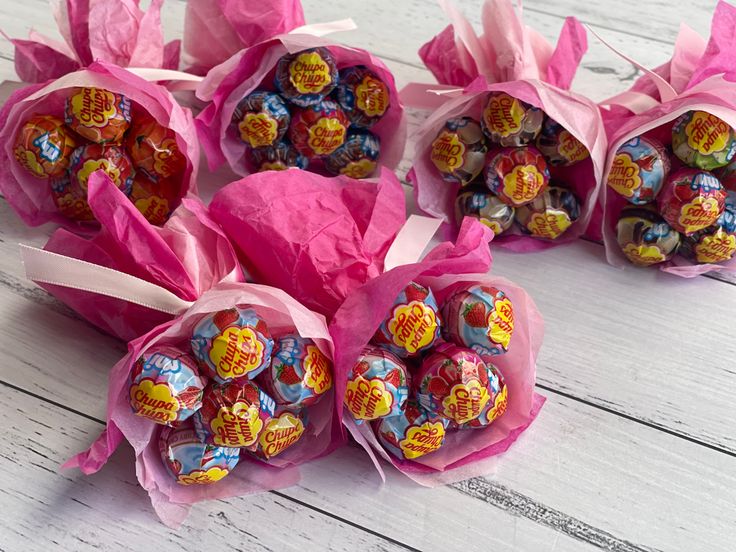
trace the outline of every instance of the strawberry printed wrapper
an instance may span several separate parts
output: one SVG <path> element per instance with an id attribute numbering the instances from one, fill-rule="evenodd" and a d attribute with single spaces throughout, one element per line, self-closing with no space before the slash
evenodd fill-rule
<path id="1" fill-rule="evenodd" d="M 105 62 L 94 62 L 86 68 L 63 76 L 55 80 L 22 88 L 13 93 L 0 111 L 0 158 L 5 168 L 0 174 L 0 192 L 20 218 L 30 227 L 52 222 L 77 231 L 90 233 L 100 226 L 95 222 L 78 222 L 60 212 L 51 185 L 35 176 L 25 168 L 28 164 L 19 162 L 14 150 L 16 139 L 25 124 L 35 116 L 42 114 L 64 120 L 67 100 L 81 90 L 96 90 L 112 97 L 123 97 L 133 105 L 133 118 L 137 113 L 169 131 L 182 158 L 178 167 L 182 170 L 177 176 L 176 195 L 167 207 L 167 212 L 173 211 L 185 197 L 197 195 L 196 181 L 199 162 L 199 145 L 191 112 L 177 103 L 172 94 L 163 87 L 147 81 L 124 69 Z M 143 201 L 138 208 L 147 213 L 149 205 Z M 77 146 L 83 145 L 84 139 L 77 137 Z"/>
<path id="2" fill-rule="evenodd" d="M 331 40 L 296 30 L 287 34 L 274 34 L 246 44 L 243 49 L 209 71 L 197 90 L 198 99 L 209 103 L 198 116 L 195 122 L 210 169 L 214 170 L 225 163 L 237 174 L 243 176 L 253 171 L 253 164 L 249 162 L 248 151 L 240 137 L 237 126 L 231 123 L 242 99 L 257 90 L 276 91 L 274 80 L 277 75 L 279 61 L 285 56 L 312 49 L 327 51 L 339 71 L 352 67 L 363 66 L 378 79 L 387 92 L 387 106 L 382 104 L 380 120 L 371 125 L 371 131 L 381 144 L 377 163 L 394 170 L 402 159 L 406 140 L 406 123 L 404 111 L 392 73 L 381 60 L 364 50 L 337 44 Z M 302 154 L 314 156 L 317 162 L 309 164 L 309 170 L 327 173 L 319 158 L 330 154 L 344 142 L 350 121 L 341 108 L 332 109 L 333 101 L 328 99 L 330 118 L 318 118 L 314 106 L 292 111 L 292 125 L 290 139 Z M 249 2 L 233 0 L 231 4 L 253 4 Z M 330 135 L 329 145 L 319 136 Z M 306 145 L 308 139 L 316 143 L 316 147 Z M 262 4 L 281 4 L 270 0 Z M 331 73 L 332 65 L 323 71 Z M 311 138 L 313 132 L 317 138 Z"/>
<path id="3" fill-rule="evenodd" d="M 266 425 L 271 452 L 279 451 L 265 460 L 241 450 L 239 462 L 227 476 L 205 485 L 180 485 L 160 457 L 160 424 L 133 414 L 129 399 L 130 379 L 138 358 L 154 348 L 169 347 L 187 351 L 194 330 L 204 317 L 236 306 L 253 308 L 275 334 L 293 333 L 311 340 L 331 362 L 333 355 L 333 343 L 323 317 L 309 310 L 282 291 L 266 286 L 238 283 L 224 283 L 206 293 L 189 307 L 184 303 L 184 311 L 174 319 L 164 323 L 129 344 L 128 353 L 111 371 L 108 393 L 107 427 L 89 449 L 69 460 L 64 467 L 77 467 L 88 475 L 101 469 L 121 442 L 126 441 L 135 449 L 138 482 L 148 492 L 155 510 L 165 524 L 176 527 L 184 520 L 191 504 L 204 500 L 224 498 L 287 487 L 299 480 L 297 465 L 329 453 L 343 442 L 335 412 L 334 395 L 331 391 L 317 404 L 308 409 L 308 419 L 299 438 L 294 441 L 294 433 Z M 292 422 L 291 417 L 285 417 L 281 424 Z"/>
<path id="4" fill-rule="evenodd" d="M 384 418 L 374 423 L 374 430 L 379 441 L 386 451 L 398 459 L 404 459 L 411 460 L 434 452 L 442 446 L 444 442 L 448 421 L 422 408 L 416 401 L 411 400 L 407 402 L 405 410 L 400 415 Z"/>
<path id="5" fill-rule="evenodd" d="M 88 194 L 90 207 L 102 228 L 91 238 L 82 237 L 64 229 L 57 229 L 45 246 L 45 250 L 85 261 L 132 275 L 165 288 L 183 300 L 193 301 L 222 281 L 243 281 L 244 277 L 235 253 L 221 229 L 210 217 L 204 205 L 196 198 L 186 198 L 161 228 L 149 223 L 104 174 L 98 171 L 90 176 Z M 125 341 L 129 341 L 146 333 L 161 323 L 172 319 L 173 315 L 115 298 L 77 289 L 40 282 L 39 285 L 102 330 Z"/>
<path id="6" fill-rule="evenodd" d="M 736 77 L 733 66 L 734 49 L 733 40 L 736 7 L 720 0 L 714 10 L 709 39 L 705 40 L 684 23 L 681 27 L 670 60 L 652 71 L 634 62 L 644 73 L 627 91 L 603 102 L 603 115 L 608 136 L 608 158 L 603 172 L 602 213 L 601 229 L 608 263 L 621 268 L 635 265 L 648 265 L 685 278 L 691 278 L 707 272 L 736 272 L 735 243 L 729 233 L 721 232 L 716 238 L 700 244 L 700 255 L 694 256 L 690 245 L 677 250 L 675 255 L 670 248 L 660 248 L 654 238 L 647 240 L 647 245 L 619 243 L 617 225 L 628 211 L 629 197 L 639 181 L 650 180 L 651 165 L 639 163 L 629 169 L 632 175 L 628 184 L 621 181 L 621 153 L 639 138 L 660 143 L 675 150 L 671 157 L 674 171 L 684 163 L 704 168 L 725 165 L 733 154 L 733 131 L 736 127 L 736 91 L 732 82 Z M 665 192 L 658 190 L 645 198 L 652 206 Z M 709 206 L 704 204 L 690 211 L 705 218 Z M 726 170 L 715 168 L 715 175 L 728 181 Z M 668 179 L 664 178 L 657 182 L 659 186 Z M 711 226 L 711 233 L 716 235 L 716 228 Z"/>
<path id="7" fill-rule="evenodd" d="M 571 82 L 587 45 L 586 31 L 574 17 L 567 18 L 556 46 L 550 44 L 534 30 L 524 25 L 520 15 L 510 0 L 487 0 L 484 4 L 481 18 L 484 34 L 477 37 L 468 21 L 454 7 L 445 9 L 453 23 L 420 49 L 420 56 L 440 84 L 410 84 L 400 93 L 407 106 L 434 110 L 414 135 L 415 155 L 408 179 L 413 183 L 415 200 L 420 210 L 430 216 L 440 218 L 452 229 L 459 228 L 461 221 L 455 218 L 455 201 L 461 190 L 461 182 L 445 178 L 445 168 L 464 167 L 471 154 L 459 145 L 442 149 L 442 173 L 433 160 L 433 147 L 448 121 L 465 117 L 487 124 L 484 113 L 491 98 L 505 98 L 504 116 L 490 135 L 494 137 L 499 129 L 504 131 L 500 143 L 534 143 L 537 138 L 555 164 L 542 170 L 536 181 L 547 179 L 572 191 L 581 206 L 580 216 L 559 236 L 552 239 L 552 234 L 531 235 L 518 225 L 513 225 L 494 240 L 494 245 L 518 252 L 536 251 L 574 240 L 587 232 L 598 199 L 607 150 L 605 130 L 598 107 L 594 102 L 569 90 Z M 538 138 L 544 117 L 566 131 L 562 140 L 559 129 L 551 146 L 549 132 Z M 500 189 L 499 194 L 505 202 L 512 195 Z M 500 188 L 492 180 L 487 186 L 495 192 Z M 475 177 L 472 172 L 465 176 L 464 185 Z M 556 162 L 562 158 L 576 161 L 572 164 Z M 522 181 L 508 177 L 509 191 L 513 180 Z M 544 186 L 534 185 L 538 193 Z"/>
<path id="8" fill-rule="evenodd" d="M 9 39 L 15 47 L 15 69 L 21 80 L 31 83 L 44 82 L 90 66 L 97 60 L 123 67 L 178 69 L 180 52 L 180 40 L 164 43 L 161 16 L 162 0 L 152 0 L 146 12 L 141 9 L 139 0 L 61 0 L 51 3 L 54 18 L 64 42 L 46 37 L 34 31 L 30 32 L 29 39 Z"/>

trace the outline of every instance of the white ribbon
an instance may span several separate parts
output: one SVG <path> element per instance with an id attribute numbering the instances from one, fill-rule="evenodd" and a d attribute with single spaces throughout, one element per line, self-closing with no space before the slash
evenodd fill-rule
<path id="1" fill-rule="evenodd" d="M 163 287 L 122 272 L 82 260 L 62 255 L 30 246 L 19 244 L 21 257 L 27 278 L 35 282 L 44 283 L 98 294 L 122 300 L 173 315 L 178 315 L 189 309 L 194 303 L 182 299 Z M 399 232 L 389 249 L 385 258 L 384 268 L 385 272 L 399 266 L 417 262 L 441 224 L 441 220 L 415 215 L 411 215 Z M 235 281 L 236 269 L 220 281 Z"/>
<path id="2" fill-rule="evenodd" d="M 334 32 L 340 32 L 354 30 L 358 27 L 350 17 L 345 19 L 322 23 L 308 24 L 293 29 L 286 34 L 307 34 L 319 37 L 325 36 Z"/>

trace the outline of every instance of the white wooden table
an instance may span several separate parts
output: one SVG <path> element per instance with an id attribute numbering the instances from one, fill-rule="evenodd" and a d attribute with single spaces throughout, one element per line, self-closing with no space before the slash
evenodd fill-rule
<path id="1" fill-rule="evenodd" d="M 101 429 L 104 421 L 107 371 L 123 353 L 125 346 L 91 327 L 22 277 L 16 243 L 43 245 L 53 228 L 26 229 L 4 202 L 0 201 L 0 544 L 1 551 L 64 550 L 326 550 L 640 551 L 663 550 L 736 550 L 736 287 L 726 280 L 703 276 L 689 282 L 651 270 L 617 270 L 606 265 L 601 245 L 583 241 L 542 253 L 524 256 L 495 252 L 495 272 L 523 284 L 536 300 L 546 320 L 546 337 L 538 368 L 538 389 L 549 398 L 537 421 L 504 458 L 495 474 L 439 489 L 420 488 L 392 473 L 383 487 L 362 450 L 348 447 L 305 468 L 302 484 L 282 491 L 196 506 L 180 531 L 170 530 L 156 520 L 146 494 L 136 485 L 131 450 L 123 445 L 107 467 L 92 477 L 57 470 L 61 462 L 88 445 Z M 573 0 L 526 0 L 526 21 L 551 39 L 556 38 L 565 15 L 574 14 L 600 31 L 613 45 L 650 67 L 665 61 L 682 19 L 706 36 L 715 0 L 584 2 Z M 304 0 L 309 22 L 353 17 L 360 29 L 339 37 L 346 42 L 372 50 L 386 60 L 400 83 L 429 80 L 416 54 L 418 47 L 447 23 L 432 0 Z M 576 82 L 576 89 L 600 100 L 627 87 L 636 71 L 592 38 Z M 54 33 L 54 24 L 45 0 L 0 0 L 0 27 L 12 36 L 23 36 L 31 25 L 41 32 Z M 181 34 L 185 2 L 167 0 L 164 22 L 171 38 Z M 10 43 L 0 41 L 0 80 L 15 78 Z M 458 1 L 472 21 L 478 22 L 479 0 Z M 422 121 L 422 113 L 409 113 L 413 127 Z M 406 159 L 399 171 L 402 177 L 410 163 Z"/>

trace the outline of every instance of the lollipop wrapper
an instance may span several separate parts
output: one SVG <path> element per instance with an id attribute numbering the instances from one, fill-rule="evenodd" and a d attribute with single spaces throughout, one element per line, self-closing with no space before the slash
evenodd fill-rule
<path id="1" fill-rule="evenodd" d="M 685 24 L 681 26 L 670 60 L 652 71 L 633 62 L 646 73 L 636 81 L 629 90 L 604 102 L 603 116 L 608 137 L 608 154 L 602 175 L 603 189 L 601 194 L 603 209 L 601 225 L 608 263 L 621 268 L 631 266 L 622 252 L 616 238 L 616 225 L 621 209 L 628 204 L 627 200 L 605 185 L 617 151 L 622 144 L 637 136 L 652 134 L 667 146 L 672 135 L 667 130 L 678 116 L 692 110 L 706 111 L 720 118 L 732 127 L 736 128 L 736 91 L 732 82 L 736 79 L 736 64 L 733 60 L 736 53 L 736 8 L 722 1 L 717 4 L 713 17 L 710 36 L 707 42 Z M 683 277 L 690 278 L 708 272 L 736 272 L 736 258 L 717 264 L 695 264 L 679 255 L 659 266 L 660 270 Z"/>
<path id="2" fill-rule="evenodd" d="M 136 457 L 136 472 L 140 484 L 148 493 L 158 515 L 166 525 L 177 526 L 184 520 L 191 504 L 205 500 L 225 498 L 291 486 L 299 480 L 297 465 L 329 453 L 342 442 L 334 406 L 334 397 L 332 392 L 309 410 L 309 423 L 300 440 L 267 463 L 255 459 L 243 452 L 238 466 L 223 480 L 210 485 L 179 486 L 161 461 L 158 440 L 160 426 L 134 414 L 129 404 L 128 385 L 135 360 L 152 346 L 186 347 L 197 323 L 205 314 L 231 307 L 236 304 L 253 306 L 275 333 L 294 331 L 313 340 L 328 358 L 333 359 L 333 344 L 324 318 L 310 311 L 280 290 L 253 284 L 231 283 L 221 285 L 205 294 L 180 316 L 157 327 L 129 344 L 128 353 L 111 371 L 108 392 L 107 427 L 90 448 L 67 461 L 65 468 L 77 467 L 86 475 L 100 470 L 124 439 L 133 447 Z"/>
<path id="3" fill-rule="evenodd" d="M 357 358 L 385 317 L 397 295 L 411 280 L 432 289 L 440 305 L 463 283 L 484 283 L 506 292 L 514 306 L 515 326 L 508 353 L 493 358 L 493 362 L 503 374 L 508 387 L 509 399 L 507 412 L 487 428 L 448 432 L 445 443 L 437 452 L 412 460 L 400 460 L 389 454 L 378 441 L 368 424 L 357 425 L 348 413 L 344 415 L 343 422 L 353 437 L 365 447 L 381 472 L 377 458 L 383 458 L 409 477 L 422 484 L 437 485 L 487 473 L 492 466 L 485 460 L 507 450 L 535 418 L 544 401 L 534 390 L 537 355 L 543 338 L 543 322 L 531 298 L 518 286 L 506 280 L 483 273 L 490 269 L 491 257 L 487 244 L 492 233 L 478 221 L 469 218 L 464 221 L 455 244 L 448 242 L 437 245 L 421 262 L 395 267 L 351 292 L 333 318 L 329 328 L 335 342 L 335 383 L 337 405 L 342 403 L 348 375 Z"/>
<path id="4" fill-rule="evenodd" d="M 114 185 L 107 175 L 100 170 L 89 177 L 89 204 L 101 226 L 95 237 L 87 238 L 59 228 L 44 246 L 46 250 L 126 273 L 166 288 L 184 301 L 193 301 L 223 280 L 236 281 L 244 280 L 237 258 L 228 240 L 218 225 L 210 218 L 204 205 L 196 198 L 186 198 L 162 227 L 151 225 L 136 208 Z M 76 289 L 48 284 L 39 284 L 45 289 L 99 328 L 125 341 L 141 336 L 160 324 L 171 319 L 172 315 L 122 300 Z"/>
<path id="5" fill-rule="evenodd" d="M 543 111 L 582 143 L 590 153 L 590 157 L 570 167 L 555 167 L 552 171 L 553 180 L 564 182 L 575 194 L 581 205 L 581 216 L 560 238 L 548 241 L 529 237 L 514 227 L 494 239 L 494 245 L 518 252 L 536 251 L 573 240 L 584 234 L 592 218 L 599 191 L 606 151 L 606 137 L 598 107 L 591 100 L 570 91 L 571 83 L 588 44 L 584 27 L 573 16 L 566 19 L 557 43 L 554 47 L 536 31 L 526 25 L 510 0 L 488 0 L 483 4 L 481 18 L 483 34 L 478 37 L 469 22 L 449 0 L 441 0 L 440 4 L 451 21 L 450 25 L 420 49 L 419 54 L 425 64 L 445 90 L 439 91 L 437 85 L 410 84 L 400 93 L 406 106 L 435 109 L 415 135 L 415 158 L 408 177 L 413 184 L 416 202 L 422 212 L 441 219 L 455 229 L 461 221 L 454 221 L 454 203 L 460 186 L 443 180 L 430 158 L 432 143 L 447 119 L 467 115 L 479 121 L 484 99 L 490 91 L 504 92 Z"/>
<path id="6" fill-rule="evenodd" d="M 256 280 L 283 289 L 312 309 L 330 317 L 352 290 L 378 275 L 383 269 L 384 258 L 397 233 L 405 221 L 404 190 L 394 174 L 384 168 L 376 180 L 355 180 L 344 176 L 328 178 L 306 171 L 291 169 L 286 171 L 270 171 L 251 175 L 227 186 L 216 194 L 210 206 L 211 215 L 222 227 L 233 243 L 243 264 Z"/>
<path id="7" fill-rule="evenodd" d="M 305 23 L 303 11 L 300 0 L 267 0 L 256 2 L 251 2 L 244 0 L 194 0 L 187 3 L 184 27 L 183 49 L 184 53 L 183 60 L 189 71 L 203 75 L 241 50 L 278 35 L 289 32 Z"/>
<path id="8" fill-rule="evenodd" d="M 358 65 L 366 65 L 387 85 L 390 97 L 390 104 L 384 115 L 370 130 L 380 138 L 381 146 L 379 164 L 394 169 L 402 159 L 406 138 L 406 120 L 393 75 L 384 63 L 367 51 L 336 44 L 332 41 L 312 35 L 295 33 L 280 35 L 240 51 L 221 64 L 211 69 L 198 88 L 197 94 L 200 99 L 211 103 L 198 115 L 195 122 L 210 168 L 214 170 L 225 162 L 238 174 L 243 176 L 249 173 L 244 155 L 245 147 L 231 127 L 231 120 L 237 105 L 244 96 L 260 87 L 262 81 L 267 89 L 271 87 L 273 72 L 279 59 L 286 54 L 309 48 L 327 47 L 335 59 L 338 69 Z"/>
<path id="9" fill-rule="evenodd" d="M 95 62 L 85 69 L 74 72 L 44 84 L 35 84 L 20 89 L 13 93 L 0 111 L 0 159 L 5 168 L 0 173 L 0 192 L 23 221 L 30 226 L 36 226 L 48 222 L 53 222 L 71 229 L 82 230 L 94 229 L 95 225 L 78 223 L 60 214 L 53 200 L 51 186 L 45 181 L 33 177 L 18 164 L 13 155 L 14 140 L 20 127 L 35 114 L 49 114 L 63 119 L 65 99 L 75 87 L 92 87 L 105 89 L 125 96 L 151 115 L 160 125 L 170 128 L 174 133 L 178 146 L 186 161 L 179 195 L 179 199 L 197 193 L 196 181 L 199 162 L 199 146 L 191 113 L 188 109 L 180 107 L 172 95 L 163 87 L 145 80 L 124 69 L 105 62 Z"/>
<path id="10" fill-rule="evenodd" d="M 31 30 L 29 39 L 9 39 L 15 47 L 15 71 L 23 82 L 39 83 L 54 79 L 91 65 L 96 61 L 103 61 L 122 67 L 133 67 L 177 69 L 179 64 L 180 40 L 164 43 L 161 21 L 161 10 L 164 0 L 153 0 L 145 13 L 139 6 L 139 0 L 62 0 L 51 3 L 53 15 L 63 39 L 62 43 Z"/>

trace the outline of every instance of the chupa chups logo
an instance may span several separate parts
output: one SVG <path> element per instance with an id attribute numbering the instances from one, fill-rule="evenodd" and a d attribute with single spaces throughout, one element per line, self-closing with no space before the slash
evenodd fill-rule
<path id="1" fill-rule="evenodd" d="M 500 94 L 491 98 L 484 110 L 483 115 L 486 125 L 492 132 L 504 137 L 517 133 L 521 128 L 521 124 L 524 112 L 524 110 L 519 101 L 506 94 Z"/>
<path id="2" fill-rule="evenodd" d="M 255 443 L 264 425 L 259 415 L 259 404 L 250 404 L 238 401 L 229 408 L 221 407 L 218 411 L 217 415 L 210 423 L 214 442 L 218 445 L 232 447 L 246 447 Z"/>
<path id="3" fill-rule="evenodd" d="M 706 235 L 694 248 L 697 261 L 701 263 L 712 263 L 721 262 L 730 259 L 736 250 L 736 236 L 724 232 L 720 230 L 712 235 Z"/>
<path id="4" fill-rule="evenodd" d="M 160 148 L 155 149 L 153 156 L 154 166 L 154 172 L 160 175 L 164 178 L 170 177 L 172 173 L 172 158 L 179 153 L 178 144 L 174 138 L 167 138 L 162 141 Z"/>
<path id="5" fill-rule="evenodd" d="M 14 151 L 14 155 L 19 164 L 23 167 L 31 171 L 37 177 L 45 177 L 45 172 L 34 152 L 19 145 Z"/>
<path id="6" fill-rule="evenodd" d="M 265 113 L 247 113 L 238 125 L 241 139 L 249 144 L 253 147 L 260 147 L 272 145 L 278 134 L 278 122 Z"/>
<path id="7" fill-rule="evenodd" d="M 73 95 L 71 99 L 71 111 L 84 126 L 100 128 L 106 126 L 109 120 L 116 114 L 115 99 L 114 94 L 105 90 L 92 88 L 82 88 L 79 92 Z"/>
<path id="8" fill-rule="evenodd" d="M 462 424 L 470 421 L 478 417 L 490 398 L 488 390 L 477 380 L 471 380 L 464 384 L 457 384 L 453 386 L 448 396 L 444 398 L 443 403 L 444 416 L 454 421 L 458 424 Z"/>
<path id="9" fill-rule="evenodd" d="M 496 396 L 492 407 L 487 410 L 486 417 L 487 422 L 490 423 L 504 414 L 506 410 L 508 401 L 508 386 L 503 385 L 502 389 Z"/>
<path id="10" fill-rule="evenodd" d="M 306 355 L 303 366 L 304 366 L 305 377 L 304 381 L 305 385 L 319 395 L 330 389 L 332 385 L 332 377 L 330 368 L 330 364 L 326 356 L 314 345 L 308 345 L 306 349 Z"/>
<path id="11" fill-rule="evenodd" d="M 623 248 L 625 255 L 633 261 L 646 265 L 662 262 L 667 258 L 658 247 L 654 245 L 638 245 L 634 243 L 628 243 Z"/>
<path id="12" fill-rule="evenodd" d="M 384 382 L 378 378 L 368 379 L 360 376 L 348 382 L 345 397 L 345 403 L 355 418 L 362 420 L 370 420 L 387 415 L 390 411 L 394 401 L 393 395 L 387 389 Z"/>
<path id="13" fill-rule="evenodd" d="M 640 188 L 642 184 L 639 167 L 628 153 L 623 152 L 616 155 L 612 164 L 608 177 L 608 186 L 618 193 L 626 197 L 633 197 L 636 190 Z"/>
<path id="14" fill-rule="evenodd" d="M 543 174 L 533 165 L 516 165 L 510 172 L 503 177 L 503 188 L 506 195 L 517 205 L 521 205 L 530 201 L 536 197 L 543 185 L 544 181 Z"/>
<path id="15" fill-rule="evenodd" d="M 170 211 L 168 203 L 166 199 L 152 195 L 148 197 L 138 199 L 134 201 L 136 208 L 142 213 L 145 218 L 153 224 L 163 224 L 166 220 L 167 215 Z"/>
<path id="16" fill-rule="evenodd" d="M 216 482 L 220 480 L 229 474 L 229 470 L 216 466 L 215 466 L 205 470 L 194 470 L 187 474 L 179 474 L 177 478 L 177 482 L 182 485 L 203 484 L 208 484 Z"/>
<path id="17" fill-rule="evenodd" d="M 714 115 L 700 111 L 696 111 L 691 120 L 686 126 L 685 131 L 687 138 L 688 145 L 700 153 L 705 155 L 724 150 L 728 145 L 731 132 L 729 125 Z"/>
<path id="18" fill-rule="evenodd" d="M 271 420 L 260 435 L 259 442 L 262 451 L 266 458 L 270 458 L 279 454 L 298 440 L 304 432 L 304 426 L 301 420 L 290 412 L 286 412 L 277 418 Z"/>
<path id="19" fill-rule="evenodd" d="M 719 217 L 719 209 L 718 202 L 714 197 L 706 198 L 698 196 L 682 207 L 679 219 L 680 225 L 684 228 L 686 233 L 691 233 L 709 226 Z"/>
<path id="20" fill-rule="evenodd" d="M 238 378 L 258 368 L 262 364 L 265 343 L 254 329 L 248 326 L 244 327 L 230 326 L 224 330 L 222 334 L 213 339 L 209 355 L 218 375 L 223 379 Z"/>
<path id="21" fill-rule="evenodd" d="M 339 171 L 342 174 L 357 179 L 362 178 L 374 172 L 376 168 L 376 162 L 366 158 L 362 158 L 356 161 L 351 161 Z"/>
<path id="22" fill-rule="evenodd" d="M 411 459 L 419 457 L 437 450 L 442 445 L 445 434 L 445 428 L 441 422 L 426 422 L 418 426 L 410 426 L 407 430 L 405 437 L 398 443 L 406 459 Z"/>
<path id="23" fill-rule="evenodd" d="M 312 125 L 308 129 L 308 144 L 313 151 L 318 155 L 326 155 L 333 152 L 337 148 L 344 143 L 347 130 L 345 126 L 337 119 L 332 117 L 321 117 Z"/>
<path id="24" fill-rule="evenodd" d="M 180 404 L 177 398 L 173 397 L 168 383 L 154 383 L 152 379 L 144 378 L 137 384 L 132 385 L 130 389 L 130 399 L 132 408 L 136 414 L 150 419 L 158 423 L 166 424 L 175 420 L 180 409 Z"/>
<path id="25" fill-rule="evenodd" d="M 480 222 L 488 227 L 497 235 L 501 233 L 503 229 L 498 221 L 494 220 L 487 219 L 481 218 Z"/>
<path id="26" fill-rule="evenodd" d="M 435 311 L 423 302 L 414 300 L 409 303 L 396 306 L 388 323 L 388 329 L 394 344 L 405 349 L 411 354 L 416 352 L 432 342 L 438 324 Z"/>
<path id="27" fill-rule="evenodd" d="M 325 89 L 332 81 L 329 67 L 325 60 L 316 52 L 305 52 L 300 54 L 290 63 L 289 68 L 290 81 L 296 90 L 301 94 L 318 93 Z"/>
<path id="28" fill-rule="evenodd" d="M 271 162 L 265 162 L 261 164 L 261 171 L 272 170 L 285 170 L 288 168 L 286 164 L 280 161 L 275 161 Z"/>
<path id="29" fill-rule="evenodd" d="M 87 159 L 77 173 L 77 178 L 82 189 L 87 190 L 89 176 L 97 170 L 102 170 L 108 175 L 115 185 L 120 186 L 121 182 L 120 173 L 120 169 L 112 164 L 109 160 L 102 158 L 104 159 Z"/>
<path id="30" fill-rule="evenodd" d="M 370 117 L 382 116 L 388 107 L 389 99 L 388 89 L 383 82 L 368 75 L 360 83 L 356 88 L 356 104 L 358 109 Z"/>
<path id="31" fill-rule="evenodd" d="M 559 154 L 565 159 L 572 163 L 581 161 L 589 157 L 589 152 L 585 146 L 576 138 L 565 129 L 564 129 L 559 133 L 558 148 Z"/>
<path id="32" fill-rule="evenodd" d="M 550 239 L 554 239 L 558 237 L 566 231 L 570 227 L 572 223 L 567 213 L 559 210 L 554 212 L 538 213 L 533 213 L 527 226 L 528 230 L 534 235 Z"/>
<path id="33" fill-rule="evenodd" d="M 504 349 L 508 349 L 509 344 L 514 328 L 514 319 L 512 303 L 508 298 L 504 297 L 503 299 L 499 299 L 494 302 L 494 309 L 489 312 L 487 324 L 488 328 L 488 336 L 492 342 L 502 345 Z"/>
<path id="34" fill-rule="evenodd" d="M 457 133 L 444 130 L 439 135 L 432 144 L 430 156 L 433 162 L 442 173 L 451 173 L 464 165 L 466 147 L 460 139 Z"/>

